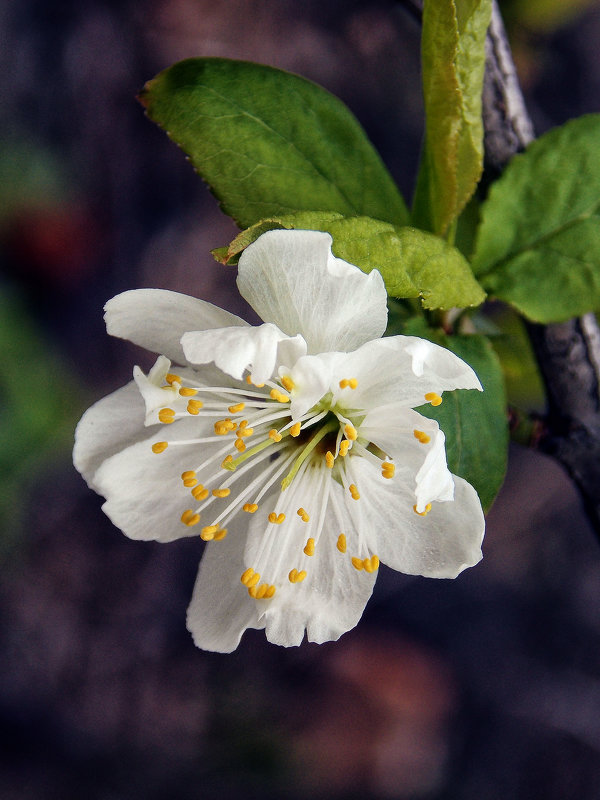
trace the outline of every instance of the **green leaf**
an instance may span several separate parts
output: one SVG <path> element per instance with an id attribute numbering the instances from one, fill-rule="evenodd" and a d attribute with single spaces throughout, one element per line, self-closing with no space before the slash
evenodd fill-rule
<path id="1" fill-rule="evenodd" d="M 485 62 L 485 40 L 491 14 L 491 0 L 425 0 L 423 14 L 422 47 L 423 90 L 426 118 L 425 144 L 417 184 L 413 214 L 415 224 L 441 235 L 445 234 L 471 197 L 481 176 L 483 160 L 483 128 L 481 114 L 481 99 Z"/>
<path id="2" fill-rule="evenodd" d="M 284 215 L 268 220 L 263 220 L 237 236 L 229 247 L 226 258 L 218 258 L 226 263 L 235 263 L 243 249 L 269 228 L 306 229 L 327 231 L 333 238 L 333 254 L 355 265 L 367 273 L 376 268 L 382 275 L 389 295 L 398 298 L 420 298 L 425 309 L 449 309 L 456 306 L 462 307 L 479 305 L 484 301 L 485 294 L 473 276 L 469 264 L 458 250 L 436 236 L 410 227 L 395 227 L 387 223 L 367 217 L 344 218 L 335 214 L 302 213 L 294 215 Z"/>
<path id="3" fill-rule="evenodd" d="M 336 212 L 346 215 L 367 215 L 398 224 L 408 222 L 408 212 L 399 191 L 357 120 L 342 102 L 319 86 L 298 76 L 263 65 L 218 58 L 187 59 L 174 65 L 147 83 L 139 98 L 149 114 L 189 156 L 194 166 L 220 202 L 223 211 L 245 228 L 266 217 L 303 210 Z"/>
<path id="4" fill-rule="evenodd" d="M 453 351 L 475 370 L 484 388 L 483 392 L 472 390 L 459 390 L 444 393 L 442 405 L 435 407 L 426 405 L 416 409 L 421 413 L 438 421 L 446 436 L 447 459 L 450 470 L 470 482 L 478 492 L 484 509 L 488 510 L 502 484 L 506 470 L 508 447 L 508 429 L 504 383 L 499 360 L 486 337 L 479 335 L 467 335 L 447 336 L 426 326 L 422 321 L 416 320 L 405 327 L 405 333 L 427 338 Z"/>
<path id="5" fill-rule="evenodd" d="M 510 303 L 531 320 L 544 323 L 561 321 L 600 308 L 600 128 L 600 115 L 589 115 L 571 121 L 551 131 L 532 143 L 525 153 L 515 157 L 495 184 L 481 210 L 482 221 L 478 234 L 473 267 L 486 289 L 496 297 Z"/>

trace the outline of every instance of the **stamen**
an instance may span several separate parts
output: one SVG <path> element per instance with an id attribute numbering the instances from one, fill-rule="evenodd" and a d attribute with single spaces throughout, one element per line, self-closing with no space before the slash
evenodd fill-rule
<path id="1" fill-rule="evenodd" d="M 157 442 L 152 445 L 152 449 L 153 453 L 158 454 L 162 453 L 166 450 L 168 446 L 168 442 L 164 441 L 160 441 L 162 442 Z"/>
<path id="2" fill-rule="evenodd" d="M 242 574 L 240 580 L 245 585 L 249 588 L 255 586 L 259 583 L 260 579 L 260 574 L 256 572 L 252 568 L 248 568 Z"/>
<path id="3" fill-rule="evenodd" d="M 347 439 L 351 441 L 356 441 L 358 434 L 355 428 L 352 424 L 349 423 L 344 426 L 344 433 Z"/>
<path id="4" fill-rule="evenodd" d="M 301 507 L 297 511 L 297 515 L 301 517 L 302 521 L 306 523 L 309 522 L 310 518 L 308 514 L 305 510 L 305 509 Z"/>
<path id="5" fill-rule="evenodd" d="M 215 541 L 219 541 L 225 538 L 228 532 L 226 528 L 223 528 L 219 530 L 214 535 L 214 539 Z"/>
<path id="6" fill-rule="evenodd" d="M 209 495 L 209 490 L 205 488 L 202 484 L 199 484 L 193 488 L 191 492 L 192 496 L 199 502 L 204 501 Z"/>
<path id="7" fill-rule="evenodd" d="M 278 442 L 282 440 L 282 435 L 275 429 L 271 429 L 268 434 L 269 438 L 273 440 L 274 442 Z"/>
<path id="8" fill-rule="evenodd" d="M 363 565 L 366 572 L 371 573 L 377 569 L 379 565 L 379 559 L 377 555 L 372 555 L 371 558 L 365 558 L 363 561 Z"/>
<path id="9" fill-rule="evenodd" d="M 180 387 L 179 392 L 180 396 L 185 397 L 191 397 L 195 396 L 198 392 L 198 390 L 190 387 Z"/>
<path id="10" fill-rule="evenodd" d="M 268 521 L 273 524 L 282 524 L 285 519 L 285 514 L 281 513 L 277 514 L 276 512 L 271 512 L 268 517 Z"/>
<path id="11" fill-rule="evenodd" d="M 243 506 L 243 511 L 249 513 L 255 513 L 258 508 L 258 504 L 252 503 L 245 503 Z"/>
<path id="12" fill-rule="evenodd" d="M 290 583 L 297 583 L 302 582 L 306 577 L 308 573 L 304 570 L 298 571 L 297 569 L 292 569 L 288 576 Z"/>
<path id="13" fill-rule="evenodd" d="M 246 450 L 246 446 L 243 440 L 244 439 L 239 438 L 235 440 L 234 445 L 239 452 L 242 453 Z"/>
<path id="14" fill-rule="evenodd" d="M 432 406 L 438 406 L 442 403 L 442 399 L 437 393 L 433 392 L 429 392 L 424 395 L 425 400 L 431 403 Z"/>
<path id="15" fill-rule="evenodd" d="M 330 469 L 332 469 L 334 465 L 335 459 L 333 454 L 329 451 L 327 451 L 325 455 L 326 466 Z"/>
<path id="16" fill-rule="evenodd" d="M 421 443 L 426 444 L 431 441 L 431 437 L 424 432 L 416 429 L 413 432 L 414 437 Z"/>
<path id="17" fill-rule="evenodd" d="M 357 557 L 352 557 L 351 561 L 353 565 L 356 570 L 360 571 L 364 569 L 364 564 L 363 560 Z"/>
<path id="18" fill-rule="evenodd" d="M 200 515 L 196 513 L 192 510 L 188 508 L 181 516 L 181 522 L 187 526 L 190 527 L 197 524 L 200 520 Z"/>
<path id="19" fill-rule="evenodd" d="M 395 464 L 388 462 L 382 462 L 382 476 L 387 479 L 393 478 L 395 473 Z"/>
<path id="20" fill-rule="evenodd" d="M 420 516 L 425 516 L 428 514 L 432 507 L 431 503 L 428 503 L 425 507 L 425 509 L 421 512 L 417 510 L 417 504 L 413 505 L 413 511 Z"/>
<path id="21" fill-rule="evenodd" d="M 201 401 L 192 399 L 188 403 L 186 408 L 187 412 L 191 415 L 197 416 L 202 408 L 203 404 Z"/>
<path id="22" fill-rule="evenodd" d="M 338 538 L 336 546 L 340 553 L 345 553 L 347 548 L 347 543 L 345 534 L 341 533 L 340 534 Z"/>
<path id="23" fill-rule="evenodd" d="M 281 485 L 282 491 L 288 488 L 299 469 L 321 439 L 334 430 L 338 425 L 337 420 L 332 420 L 329 424 L 325 425 L 319 430 L 315 434 L 309 441 L 295 461 L 292 468 L 288 474 L 283 480 Z"/>
<path id="24" fill-rule="evenodd" d="M 339 450 L 339 455 L 344 458 L 347 454 L 348 450 L 350 446 L 350 442 L 347 438 L 340 443 Z"/>
<path id="25" fill-rule="evenodd" d="M 220 498 L 224 498 L 228 496 L 231 492 L 232 491 L 228 488 L 222 488 L 218 489 L 213 489 L 211 494 L 215 497 Z"/>
<path id="26" fill-rule="evenodd" d="M 355 484 L 351 484 L 349 487 L 349 491 L 351 495 L 354 500 L 358 500 L 360 499 L 360 495 L 358 490 Z"/>
<path id="27" fill-rule="evenodd" d="M 294 388 L 294 383 L 292 379 L 289 375 L 284 375 L 286 376 L 281 377 L 281 383 L 288 392 L 291 392 Z"/>
<path id="28" fill-rule="evenodd" d="M 181 383 L 181 377 L 176 374 L 170 373 L 168 373 L 165 377 L 165 381 L 171 386 L 174 382 Z"/>
<path id="29" fill-rule="evenodd" d="M 246 404 L 243 402 L 241 402 L 234 405 L 228 406 L 228 410 L 231 414 L 235 414 L 240 412 L 244 409 Z"/>
<path id="30" fill-rule="evenodd" d="M 293 438 L 299 436 L 301 429 L 301 424 L 299 421 L 294 424 L 293 424 L 289 430 L 290 430 L 290 434 Z"/>
<path id="31" fill-rule="evenodd" d="M 202 529 L 201 534 L 201 538 L 206 541 L 211 540 L 214 536 L 219 530 L 219 525 L 212 525 L 210 526 L 206 526 Z"/>
<path id="32" fill-rule="evenodd" d="M 273 597 L 276 591 L 276 587 L 274 585 L 270 585 L 267 590 L 265 594 L 264 599 L 269 599 Z"/>
<path id="33" fill-rule="evenodd" d="M 233 461 L 233 456 L 230 454 L 228 454 L 223 461 L 221 465 L 221 467 L 225 469 L 229 469 L 228 465 Z"/>
<path id="34" fill-rule="evenodd" d="M 174 422 L 175 416 L 175 410 L 168 408 L 164 408 L 159 411 L 158 416 L 160 422 L 164 424 L 169 424 Z"/>
<path id="35" fill-rule="evenodd" d="M 258 384 L 253 384 L 250 374 L 249 373 L 246 377 L 246 383 L 249 385 L 253 385 L 257 388 L 262 388 L 266 384 L 262 383 Z"/>
<path id="36" fill-rule="evenodd" d="M 343 379 L 339 381 L 339 387 L 342 389 L 347 388 L 356 389 L 358 382 L 356 378 L 352 378 L 350 379 Z"/>
<path id="37" fill-rule="evenodd" d="M 254 430 L 255 429 L 240 425 L 237 432 L 238 437 L 247 437 L 251 436 L 254 432 Z"/>
<path id="38" fill-rule="evenodd" d="M 286 395 L 278 390 L 274 388 L 270 392 L 270 397 L 274 400 L 281 403 L 285 403 L 289 402 L 290 398 Z"/>
<path id="39" fill-rule="evenodd" d="M 313 556 L 315 551 L 315 541 L 312 537 L 308 539 L 303 551 L 307 556 Z"/>

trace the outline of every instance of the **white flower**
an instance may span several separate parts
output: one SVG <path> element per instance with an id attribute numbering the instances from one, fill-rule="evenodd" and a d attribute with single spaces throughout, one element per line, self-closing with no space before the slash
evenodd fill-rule
<path id="1" fill-rule="evenodd" d="M 480 560 L 484 521 L 478 496 L 469 483 L 448 472 L 443 435 L 437 424 L 412 409 L 428 401 L 437 405 L 444 390 L 481 387 L 472 369 L 452 353 L 423 339 L 401 336 L 382 338 L 387 319 L 386 292 L 379 272 L 365 273 L 332 255 L 330 235 L 321 232 L 276 230 L 263 234 L 239 259 L 238 290 L 266 322 L 258 327 L 201 300 L 162 290 L 131 290 L 112 299 L 105 308 L 108 332 L 161 354 L 147 377 L 137 366 L 133 381 L 88 409 L 78 426 L 73 460 L 92 488 L 105 497 L 104 510 L 118 528 L 133 539 L 168 541 L 199 534 L 206 545 L 188 614 L 188 626 L 199 648 L 227 652 L 235 649 L 245 628 L 264 628 L 271 643 L 299 645 L 306 631 L 309 641 L 332 641 L 357 624 L 374 585 L 379 561 L 405 573 L 451 578 Z"/>

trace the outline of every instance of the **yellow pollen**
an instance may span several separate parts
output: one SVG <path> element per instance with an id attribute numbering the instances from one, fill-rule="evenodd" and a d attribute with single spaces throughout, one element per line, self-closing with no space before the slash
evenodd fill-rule
<path id="1" fill-rule="evenodd" d="M 245 404 L 244 402 L 240 402 L 240 403 L 232 405 L 228 407 L 228 411 L 233 414 L 235 414 L 240 412 L 245 409 Z"/>
<path id="2" fill-rule="evenodd" d="M 188 478 L 182 481 L 185 488 L 191 488 L 196 486 L 198 482 L 196 478 Z"/>
<path id="3" fill-rule="evenodd" d="M 181 383 L 181 377 L 176 374 L 168 373 L 165 377 L 165 381 L 171 386 L 174 382 Z"/>
<path id="4" fill-rule="evenodd" d="M 233 461 L 233 456 L 230 454 L 226 456 L 221 465 L 223 469 L 224 468 L 226 469 L 229 467 L 225 466 Z"/>
<path id="5" fill-rule="evenodd" d="M 189 400 L 186 409 L 189 414 L 195 416 L 199 414 L 199 412 L 203 405 L 202 401 L 194 400 Z"/>
<path id="6" fill-rule="evenodd" d="M 428 503 L 423 511 L 418 511 L 417 508 L 416 503 L 413 507 L 413 511 L 420 516 L 425 516 L 428 514 L 432 507 L 431 503 Z"/>
<path id="7" fill-rule="evenodd" d="M 354 426 L 350 424 L 346 424 L 344 428 L 344 432 L 347 439 L 351 441 L 355 441 L 358 435 L 356 430 Z"/>
<path id="8" fill-rule="evenodd" d="M 162 442 L 157 442 L 152 445 L 152 449 L 153 453 L 158 454 L 163 452 L 167 449 L 168 445 L 168 443 L 164 441 L 160 441 Z"/>
<path id="9" fill-rule="evenodd" d="M 191 493 L 194 498 L 199 501 L 205 500 L 209 495 L 209 490 L 205 488 L 202 484 L 198 484 L 192 489 Z"/>
<path id="10" fill-rule="evenodd" d="M 340 380 L 339 385 L 341 389 L 347 388 L 356 389 L 358 382 L 356 378 L 352 378 L 350 379 L 344 379 Z"/>
<path id="11" fill-rule="evenodd" d="M 296 569 L 292 569 L 289 574 L 288 578 L 291 583 L 297 583 L 302 582 L 306 578 L 307 572 L 304 570 L 299 571 Z"/>
<path id="12" fill-rule="evenodd" d="M 269 584 L 263 583 L 255 588 L 255 592 L 251 595 L 256 599 L 262 599 L 265 597 L 266 593 L 269 588 Z"/>
<path id="13" fill-rule="evenodd" d="M 175 412 L 173 409 L 168 408 L 164 408 L 159 411 L 158 417 L 160 422 L 164 424 L 169 424 L 174 422 Z"/>
<path id="14" fill-rule="evenodd" d="M 208 540 L 212 539 L 219 529 L 219 525 L 210 525 L 212 526 L 207 526 L 203 528 L 201 532 L 201 536 L 204 540 Z"/>
<path id="15" fill-rule="evenodd" d="M 270 391 L 270 397 L 278 402 L 283 403 L 289 402 L 289 397 L 275 388 Z"/>
<path id="16" fill-rule="evenodd" d="M 226 418 L 226 419 L 218 421 L 214 423 L 214 430 L 215 434 L 220 435 L 224 435 L 236 428 L 236 424 L 230 418 Z"/>
<path id="17" fill-rule="evenodd" d="M 297 511 L 297 515 L 300 516 L 303 522 L 309 522 L 310 518 L 308 514 L 305 509 L 301 507 Z"/>
<path id="18" fill-rule="evenodd" d="M 339 455 L 344 458 L 347 454 L 348 450 L 350 446 L 350 442 L 347 438 L 340 443 L 339 450 Z"/>
<path id="19" fill-rule="evenodd" d="M 290 430 L 290 434 L 292 437 L 296 437 L 300 434 L 301 428 L 301 424 L 300 422 L 296 422 L 295 424 L 291 426 Z"/>
<path id="20" fill-rule="evenodd" d="M 190 527 L 197 524 L 200 520 L 200 515 L 196 513 L 193 510 L 189 509 L 184 511 L 181 517 L 181 522 Z"/>
<path id="21" fill-rule="evenodd" d="M 357 557 L 352 557 L 351 562 L 352 560 L 352 564 L 356 570 L 360 571 L 364 569 L 364 564 L 363 560 Z"/>
<path id="22" fill-rule="evenodd" d="M 269 599 L 273 597 L 277 588 L 273 585 L 270 585 L 267 590 L 265 594 L 265 599 Z"/>
<path id="23" fill-rule="evenodd" d="M 282 440 L 282 435 L 275 429 L 271 429 L 268 434 L 269 438 L 273 440 L 274 442 L 278 442 Z"/>
<path id="24" fill-rule="evenodd" d="M 283 386 L 286 390 L 286 391 L 291 392 L 294 387 L 294 383 L 290 376 L 289 375 L 285 375 L 280 379 Z"/>
<path id="25" fill-rule="evenodd" d="M 198 392 L 198 390 L 188 387 L 180 387 L 179 392 L 180 396 L 185 397 L 191 397 L 195 396 Z"/>
<path id="26" fill-rule="evenodd" d="M 244 443 L 243 439 L 239 438 L 235 440 L 234 445 L 236 448 L 240 453 L 245 451 L 246 447 L 245 443 Z"/>
<path id="27" fill-rule="evenodd" d="M 429 392 L 424 395 L 425 400 L 431 403 L 432 406 L 438 406 L 442 403 L 442 399 L 437 393 L 433 392 Z"/>
<path id="28" fill-rule="evenodd" d="M 346 536 L 342 533 L 341 532 L 336 543 L 337 548 L 341 553 L 345 553 L 347 548 Z"/>
<path id="29" fill-rule="evenodd" d="M 212 532 L 203 532 L 205 531 L 201 532 L 200 537 L 203 541 L 210 541 L 214 540 L 216 534 Z"/>
<path id="30" fill-rule="evenodd" d="M 245 503 L 242 510 L 248 513 L 255 513 L 258 508 L 258 505 L 254 503 Z"/>
<path id="31" fill-rule="evenodd" d="M 188 471 L 184 471 L 181 475 L 181 479 L 184 480 L 197 477 L 196 476 L 196 472 L 192 470 L 186 470 Z"/>
<path id="32" fill-rule="evenodd" d="M 273 524 L 282 524 L 285 519 L 285 514 L 281 513 L 277 514 L 276 512 L 271 512 L 268 517 L 268 521 Z"/>
<path id="33" fill-rule="evenodd" d="M 212 490 L 212 495 L 217 498 L 223 498 L 228 497 L 231 491 L 229 488 L 219 488 L 221 489 L 216 489 Z"/>
<path id="34" fill-rule="evenodd" d="M 226 528 L 222 528 L 215 534 L 214 535 L 214 539 L 215 541 L 219 541 L 225 538 L 228 532 Z"/>
<path id="35" fill-rule="evenodd" d="M 414 437 L 421 443 L 426 444 L 431 441 L 431 437 L 424 432 L 416 429 L 413 432 Z"/>
<path id="36" fill-rule="evenodd" d="M 363 560 L 363 565 L 366 572 L 371 573 L 377 569 L 379 565 L 379 559 L 377 555 L 373 555 L 371 558 L 367 558 Z"/>
<path id="37" fill-rule="evenodd" d="M 330 469 L 332 469 L 333 468 L 335 459 L 333 454 L 329 451 L 327 451 L 325 455 L 326 466 Z"/>
<path id="38" fill-rule="evenodd" d="M 242 574 L 240 579 L 243 584 L 247 585 L 249 580 L 250 580 L 255 573 L 254 569 L 250 568 L 247 568 Z"/>
<path id="39" fill-rule="evenodd" d="M 350 493 L 353 499 L 356 500 L 360 499 L 360 495 L 358 490 L 355 484 L 350 484 L 349 489 Z"/>
<path id="40" fill-rule="evenodd" d="M 254 432 L 253 428 L 242 427 L 241 424 L 236 434 L 240 437 L 247 437 L 251 436 Z"/>
<path id="41" fill-rule="evenodd" d="M 382 476 L 385 478 L 390 479 L 394 477 L 395 471 L 395 465 L 389 462 L 382 462 Z"/>
<path id="42" fill-rule="evenodd" d="M 303 551 L 307 556 L 313 556 L 315 551 L 315 544 L 314 537 L 313 539 L 312 537 L 308 539 Z"/>

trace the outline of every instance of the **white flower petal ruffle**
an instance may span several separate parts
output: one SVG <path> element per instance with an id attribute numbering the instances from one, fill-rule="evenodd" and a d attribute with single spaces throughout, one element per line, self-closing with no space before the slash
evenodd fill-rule
<path id="1" fill-rule="evenodd" d="M 240 381 L 246 369 L 250 370 L 253 383 L 262 384 L 271 378 L 277 366 L 281 363 L 293 363 L 306 353 L 306 343 L 300 334 L 293 337 L 288 336 L 271 323 L 257 326 L 223 328 L 214 330 L 191 331 L 184 334 L 181 340 L 186 359 L 197 366 L 213 362 L 222 371 Z"/>
<path id="2" fill-rule="evenodd" d="M 313 354 L 330 351 L 351 351 L 368 341 L 382 336 L 387 323 L 387 295 L 381 275 L 376 271 L 366 274 L 356 267 L 332 255 L 331 248 L 332 240 L 329 234 L 316 231 L 292 230 L 273 230 L 262 235 L 241 254 L 238 269 L 238 289 L 263 320 L 273 323 L 289 335 L 300 333 L 308 343 L 308 352 Z"/>
<path id="3" fill-rule="evenodd" d="M 175 292 L 157 289 L 140 289 L 123 292 L 110 300 L 105 304 L 105 318 L 108 334 L 128 340 L 152 352 L 163 354 L 172 361 L 179 364 L 186 363 L 180 339 L 185 332 L 200 329 L 204 330 L 234 326 L 245 327 L 249 325 L 244 320 L 208 302 Z"/>

